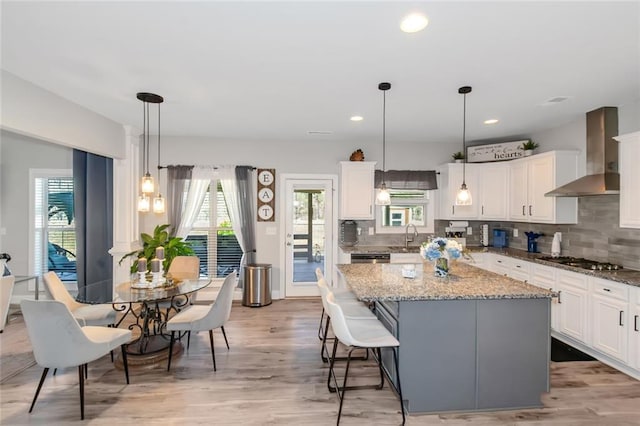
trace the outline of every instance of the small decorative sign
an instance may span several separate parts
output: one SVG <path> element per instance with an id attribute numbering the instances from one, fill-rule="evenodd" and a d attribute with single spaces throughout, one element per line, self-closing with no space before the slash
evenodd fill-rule
<path id="1" fill-rule="evenodd" d="M 521 141 L 508 142 L 486 145 L 472 146 L 467 148 L 467 162 L 471 163 L 476 162 L 490 162 L 510 160 L 518 158 L 524 157 L 524 151 L 521 145 L 529 140 L 519 140 Z"/>
<path id="2" fill-rule="evenodd" d="M 275 169 L 257 169 L 257 220 L 271 222 L 275 221 Z"/>

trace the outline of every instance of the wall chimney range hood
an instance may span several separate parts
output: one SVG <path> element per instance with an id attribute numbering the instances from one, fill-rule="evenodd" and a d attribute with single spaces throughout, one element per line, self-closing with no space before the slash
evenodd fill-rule
<path id="1" fill-rule="evenodd" d="M 580 178 L 545 194 L 545 196 L 568 197 L 575 197 L 613 194 L 619 194 L 620 186 L 620 179 L 618 171 L 618 142 L 612 138 L 618 135 L 618 116 L 616 107 L 602 107 L 586 114 L 586 131 L 587 135 L 586 148 L 586 176 Z"/>

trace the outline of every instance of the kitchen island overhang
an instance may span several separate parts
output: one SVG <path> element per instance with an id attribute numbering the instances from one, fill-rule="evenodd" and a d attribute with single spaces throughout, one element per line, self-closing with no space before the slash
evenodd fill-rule
<path id="1" fill-rule="evenodd" d="M 405 407 L 409 413 L 502 410 L 542 406 L 541 395 L 549 390 L 550 332 L 550 303 L 552 292 L 462 263 L 454 263 L 450 277 L 445 279 L 434 277 L 431 263 L 417 266 L 419 272 L 415 279 L 403 278 L 401 264 L 378 264 L 338 265 L 339 276 L 361 301 L 374 302 L 377 316 L 400 342 L 399 365 Z M 391 353 L 382 353 L 383 363 L 395 386 L 397 379 L 394 375 Z"/>

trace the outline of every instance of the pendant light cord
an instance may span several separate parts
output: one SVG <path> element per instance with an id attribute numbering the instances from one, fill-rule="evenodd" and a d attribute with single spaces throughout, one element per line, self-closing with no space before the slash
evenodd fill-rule
<path id="1" fill-rule="evenodd" d="M 149 129 L 150 124 L 149 115 L 149 103 L 145 102 L 146 110 L 146 131 L 145 129 L 146 137 L 146 141 L 145 145 L 146 149 L 146 165 L 145 163 L 146 174 L 150 173 L 149 172 L 149 168 L 150 146 L 150 127 Z"/>
<path id="2" fill-rule="evenodd" d="M 463 96 L 463 159 L 463 185 L 466 185 L 466 160 L 467 162 L 466 155 L 466 93 L 464 93 Z"/>
<path id="3" fill-rule="evenodd" d="M 158 159 L 157 163 L 158 183 L 158 194 L 160 194 L 160 164 L 160 145 L 161 147 L 160 134 L 161 121 L 160 110 L 161 105 L 162 104 L 158 103 L 158 138 L 157 155 Z"/>
<path id="4" fill-rule="evenodd" d="M 382 183 L 385 183 L 385 179 L 386 165 L 385 161 L 386 159 L 386 90 L 383 90 L 383 170 Z"/>

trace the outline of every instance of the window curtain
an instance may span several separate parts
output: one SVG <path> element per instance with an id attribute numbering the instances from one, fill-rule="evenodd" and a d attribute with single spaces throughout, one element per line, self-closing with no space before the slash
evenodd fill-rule
<path id="1" fill-rule="evenodd" d="M 187 192 L 192 175 L 193 166 L 173 166 L 167 166 L 167 212 L 168 222 L 170 226 L 172 235 L 175 235 L 181 222 L 183 214 L 182 207 L 185 201 Z"/>
<path id="2" fill-rule="evenodd" d="M 242 289 L 244 281 L 244 270 L 243 265 L 254 263 L 256 250 L 254 218 L 255 218 L 253 206 L 254 194 L 252 185 L 253 179 L 253 167 L 247 166 L 225 166 L 219 168 L 220 178 L 225 200 L 232 224 L 233 229 L 239 244 L 243 252 L 240 264 L 241 268 L 240 274 L 239 285 Z"/>
<path id="3" fill-rule="evenodd" d="M 99 302 L 112 300 L 113 286 L 113 260 L 109 251 L 113 245 L 113 159 L 77 150 L 73 150 L 73 170 L 76 235 L 76 260 L 78 291 L 79 296 L 87 301 Z"/>
<path id="4" fill-rule="evenodd" d="M 377 189 L 383 180 L 384 176 L 384 181 L 387 188 L 394 189 L 421 190 L 432 190 L 437 189 L 436 171 L 393 170 L 389 170 L 384 172 L 380 170 L 375 170 L 375 180 L 374 184 Z"/>
<path id="5" fill-rule="evenodd" d="M 185 204 L 182 212 L 182 216 L 177 230 L 174 235 L 185 239 L 191 230 L 201 207 L 211 180 L 217 177 L 217 172 L 216 167 L 198 166 L 193 169 Z"/>

